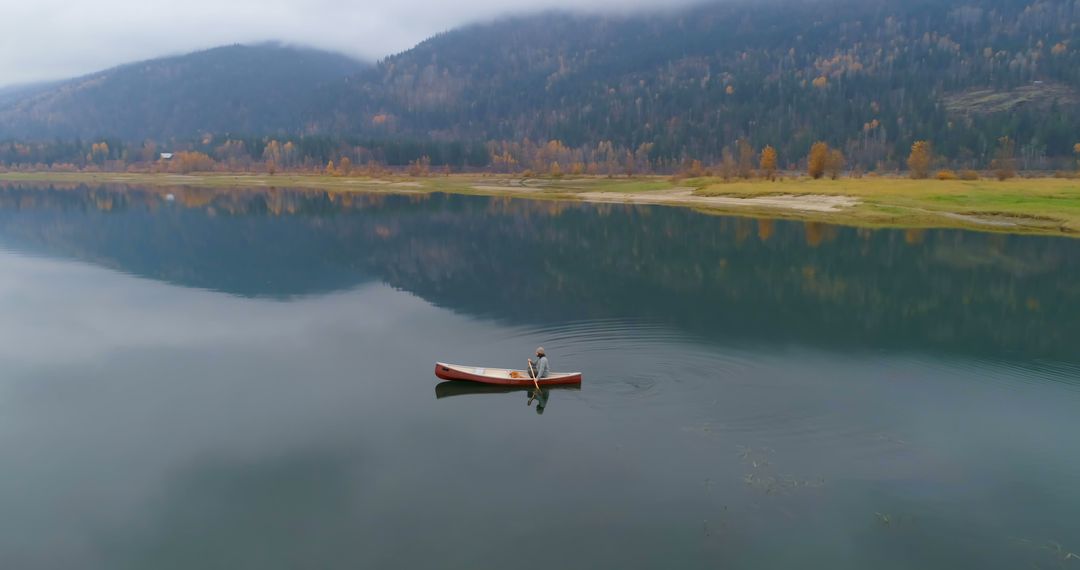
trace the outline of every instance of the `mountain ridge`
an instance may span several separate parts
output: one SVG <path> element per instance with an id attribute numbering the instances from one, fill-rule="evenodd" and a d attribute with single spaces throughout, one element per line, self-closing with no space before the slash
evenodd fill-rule
<path id="1" fill-rule="evenodd" d="M 65 84 L 44 92 L 53 105 L 29 104 L 26 99 L 0 106 L 0 140 L 115 136 L 122 139 L 180 140 L 204 135 L 278 137 L 332 137 L 343 148 L 380 140 L 485 143 L 496 153 L 520 159 L 551 139 L 592 156 L 639 153 L 666 169 L 694 158 L 717 163 L 734 153 L 737 141 L 777 147 L 782 167 L 795 165 L 818 139 L 844 151 L 850 164 L 869 169 L 899 169 L 915 140 L 930 140 L 937 154 L 965 167 L 987 166 L 996 151 L 999 137 L 1010 136 L 1025 161 L 1044 166 L 1071 158 L 1080 121 L 1080 5 L 1076 0 L 988 0 L 975 4 L 934 0 L 808 0 L 791 2 L 707 3 L 662 13 L 609 15 L 551 12 L 509 17 L 448 30 L 374 64 L 308 78 L 294 61 L 292 74 L 245 65 L 248 81 L 269 93 L 281 88 L 289 96 L 270 98 L 256 88 L 245 98 L 232 97 L 212 68 L 187 80 L 211 93 L 192 108 L 185 99 L 169 99 L 169 104 L 147 105 L 154 93 L 113 88 L 108 99 L 131 101 L 122 107 L 90 98 L 63 105 Z"/>
<path id="2" fill-rule="evenodd" d="M 340 54 L 272 42 L 250 45 L 234 44 L 183 54 L 128 63 L 30 90 L 21 97 L 0 101 L 0 136 L 11 138 L 85 138 L 115 136 L 131 140 L 197 136 L 207 132 L 296 132 L 303 129 L 302 112 L 310 107 L 312 94 L 321 85 L 353 74 L 368 65 Z"/>

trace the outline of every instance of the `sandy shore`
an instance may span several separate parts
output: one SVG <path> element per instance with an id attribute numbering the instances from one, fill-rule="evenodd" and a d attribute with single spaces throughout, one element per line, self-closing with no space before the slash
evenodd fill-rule
<path id="1" fill-rule="evenodd" d="M 600 192 L 585 192 L 576 195 L 581 199 L 592 202 L 636 203 L 645 204 L 691 205 L 707 207 L 770 208 L 809 212 L 837 212 L 857 205 L 860 200 L 847 196 L 825 195 L 780 195 L 753 197 L 705 196 L 695 195 L 693 188 L 675 188 L 670 190 L 646 193 Z"/>

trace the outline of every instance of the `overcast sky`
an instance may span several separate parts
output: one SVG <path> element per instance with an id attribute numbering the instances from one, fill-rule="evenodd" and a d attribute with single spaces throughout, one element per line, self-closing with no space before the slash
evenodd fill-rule
<path id="1" fill-rule="evenodd" d="M 552 8 L 568 9 L 617 10 L 687 4 L 682 0 L 279 0 L 0 0 L 0 86 L 74 76 L 129 62 L 226 44 L 278 40 L 335 50 L 369 60 L 407 49 L 430 35 L 469 22 L 489 19 L 511 12 L 520 13 Z"/>

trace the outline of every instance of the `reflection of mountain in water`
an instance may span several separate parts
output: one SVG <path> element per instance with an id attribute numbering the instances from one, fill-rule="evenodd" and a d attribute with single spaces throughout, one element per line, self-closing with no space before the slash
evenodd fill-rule
<path id="1" fill-rule="evenodd" d="M 996 235 L 957 231 L 870 231 L 808 223 L 714 217 L 676 208 L 616 206 L 441 195 L 365 195 L 294 191 L 0 187 L 0 240 L 8 247 L 85 260 L 137 275 L 240 295 L 278 297 L 319 294 L 378 279 L 456 311 L 517 323 L 540 324 L 592 318 L 630 318 L 668 324 L 691 333 L 734 340 L 784 342 L 833 347 L 934 348 L 993 357 L 1046 357 L 1073 360 L 1080 312 L 1080 247 L 1071 239 Z"/>

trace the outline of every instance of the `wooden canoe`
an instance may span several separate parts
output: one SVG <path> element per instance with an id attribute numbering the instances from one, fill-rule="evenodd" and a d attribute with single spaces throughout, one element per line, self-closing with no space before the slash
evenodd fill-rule
<path id="1" fill-rule="evenodd" d="M 437 362 L 435 366 L 435 376 L 445 380 L 457 380 L 477 382 L 488 384 L 508 386 L 533 386 L 533 380 L 525 370 L 519 370 L 465 366 Z M 547 376 L 536 381 L 541 386 L 580 384 L 582 380 L 582 375 L 579 371 L 568 373 L 551 373 Z"/>

